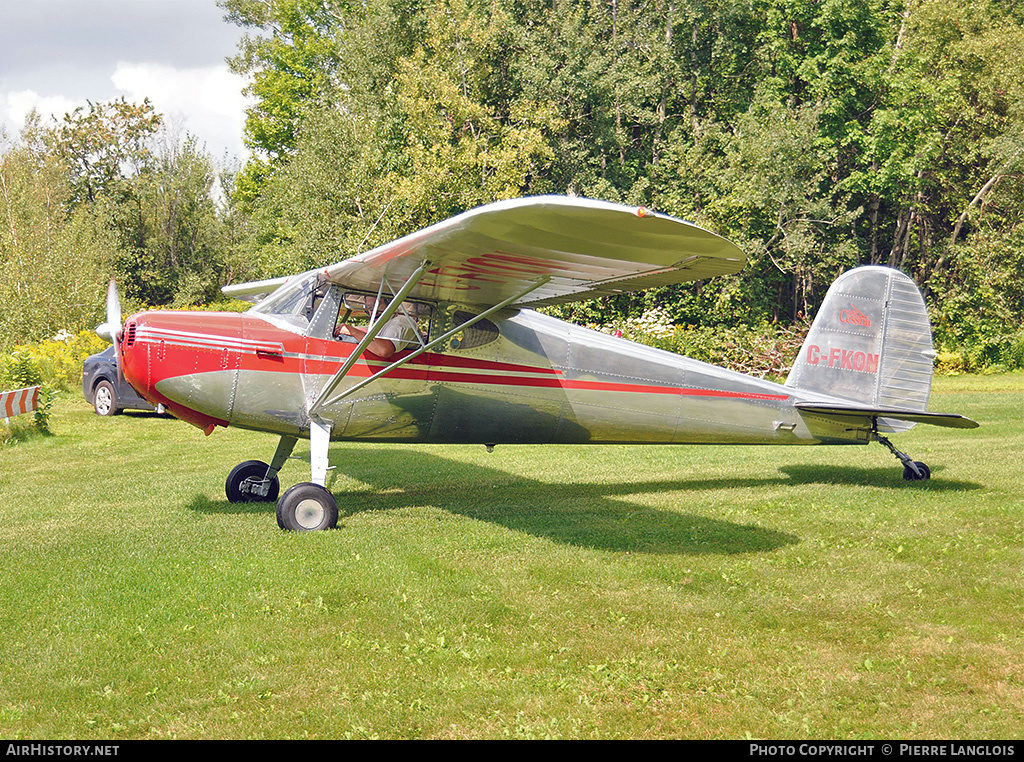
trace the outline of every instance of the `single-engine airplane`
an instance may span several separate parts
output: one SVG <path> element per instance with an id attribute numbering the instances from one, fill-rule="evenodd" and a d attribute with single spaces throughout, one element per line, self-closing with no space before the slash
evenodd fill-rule
<path id="1" fill-rule="evenodd" d="M 661 444 L 883 444 L 902 462 L 906 480 L 929 479 L 930 468 L 896 449 L 885 435 L 922 423 L 973 429 L 977 423 L 961 415 L 927 412 L 934 356 L 929 320 L 921 294 L 909 277 L 894 269 L 868 265 L 843 273 L 832 285 L 785 384 L 777 384 L 560 321 L 532 308 L 735 273 L 745 265 L 744 253 L 732 243 L 689 222 L 649 210 L 581 198 L 543 196 L 491 203 L 333 265 L 290 277 L 226 286 L 224 293 L 256 303 L 245 313 L 151 311 L 132 315 L 122 324 L 116 288 L 111 281 L 105 323 L 96 330 L 115 341 L 125 377 L 146 399 L 210 434 L 220 425 L 272 432 L 281 437 L 270 463 L 247 459 L 226 477 L 229 501 L 277 501 L 278 524 L 286 530 L 319 530 L 337 526 L 338 504 L 326 487 L 331 440 L 484 444 L 544 443 Z M 310 481 L 296 484 L 279 496 L 279 474 L 299 438 L 310 439 Z"/>

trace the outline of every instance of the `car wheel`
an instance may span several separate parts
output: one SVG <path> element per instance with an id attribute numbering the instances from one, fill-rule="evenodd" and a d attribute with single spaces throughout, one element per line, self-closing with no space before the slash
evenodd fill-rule
<path id="1" fill-rule="evenodd" d="M 94 408 L 97 415 L 104 416 L 112 416 L 120 412 L 117 402 L 117 396 L 113 386 L 110 382 L 104 380 L 99 382 L 95 388 L 94 397 Z"/>

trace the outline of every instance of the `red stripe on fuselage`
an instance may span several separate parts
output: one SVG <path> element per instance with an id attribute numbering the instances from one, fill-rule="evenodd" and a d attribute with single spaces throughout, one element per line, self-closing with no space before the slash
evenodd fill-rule
<path id="1" fill-rule="evenodd" d="M 344 351 L 351 352 L 355 344 L 326 340 L 311 340 L 306 337 L 280 330 L 260 319 L 237 315 L 220 315 L 205 313 L 205 321 L 175 320 L 181 313 L 158 313 L 147 316 L 147 325 L 139 330 L 136 340 L 139 344 L 159 345 L 165 356 L 151 367 L 153 386 L 161 379 L 226 370 L 223 361 L 225 352 L 236 356 L 239 370 L 297 374 L 314 372 L 327 375 L 337 372 L 348 358 Z M 425 353 L 387 374 L 389 379 L 465 384 L 670 395 L 774 401 L 786 401 L 790 395 L 703 389 L 618 381 L 566 379 L 563 370 L 490 360 Z M 409 351 L 384 360 L 368 350 L 348 372 L 352 378 L 365 378 L 376 373 Z M 283 347 L 283 355 L 265 355 L 250 348 L 256 344 L 275 344 Z M 146 337 L 150 331 L 176 331 L 178 336 L 152 340 Z M 196 339 L 212 345 L 222 341 L 224 345 L 198 349 L 194 346 Z M 187 336 L 190 325 L 194 326 L 191 339 Z M 188 318 L 204 313 L 185 313 Z"/>

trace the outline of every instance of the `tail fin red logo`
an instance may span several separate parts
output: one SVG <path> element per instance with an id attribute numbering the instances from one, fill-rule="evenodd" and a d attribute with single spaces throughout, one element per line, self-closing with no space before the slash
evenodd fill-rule
<path id="1" fill-rule="evenodd" d="M 848 307 L 839 311 L 839 320 L 841 323 L 857 325 L 867 327 L 871 326 L 871 319 L 863 313 L 852 304 Z"/>

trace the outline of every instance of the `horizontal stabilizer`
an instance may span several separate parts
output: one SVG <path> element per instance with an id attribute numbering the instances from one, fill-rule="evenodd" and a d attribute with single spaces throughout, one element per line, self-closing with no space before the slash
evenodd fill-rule
<path id="1" fill-rule="evenodd" d="M 978 428 L 979 424 L 973 420 L 957 414 L 937 413 L 894 408 L 874 407 L 839 406 L 834 404 L 818 403 L 797 403 L 798 410 L 819 415 L 849 419 L 869 417 L 903 421 L 910 423 L 923 423 L 951 428 L 966 429 Z"/>

